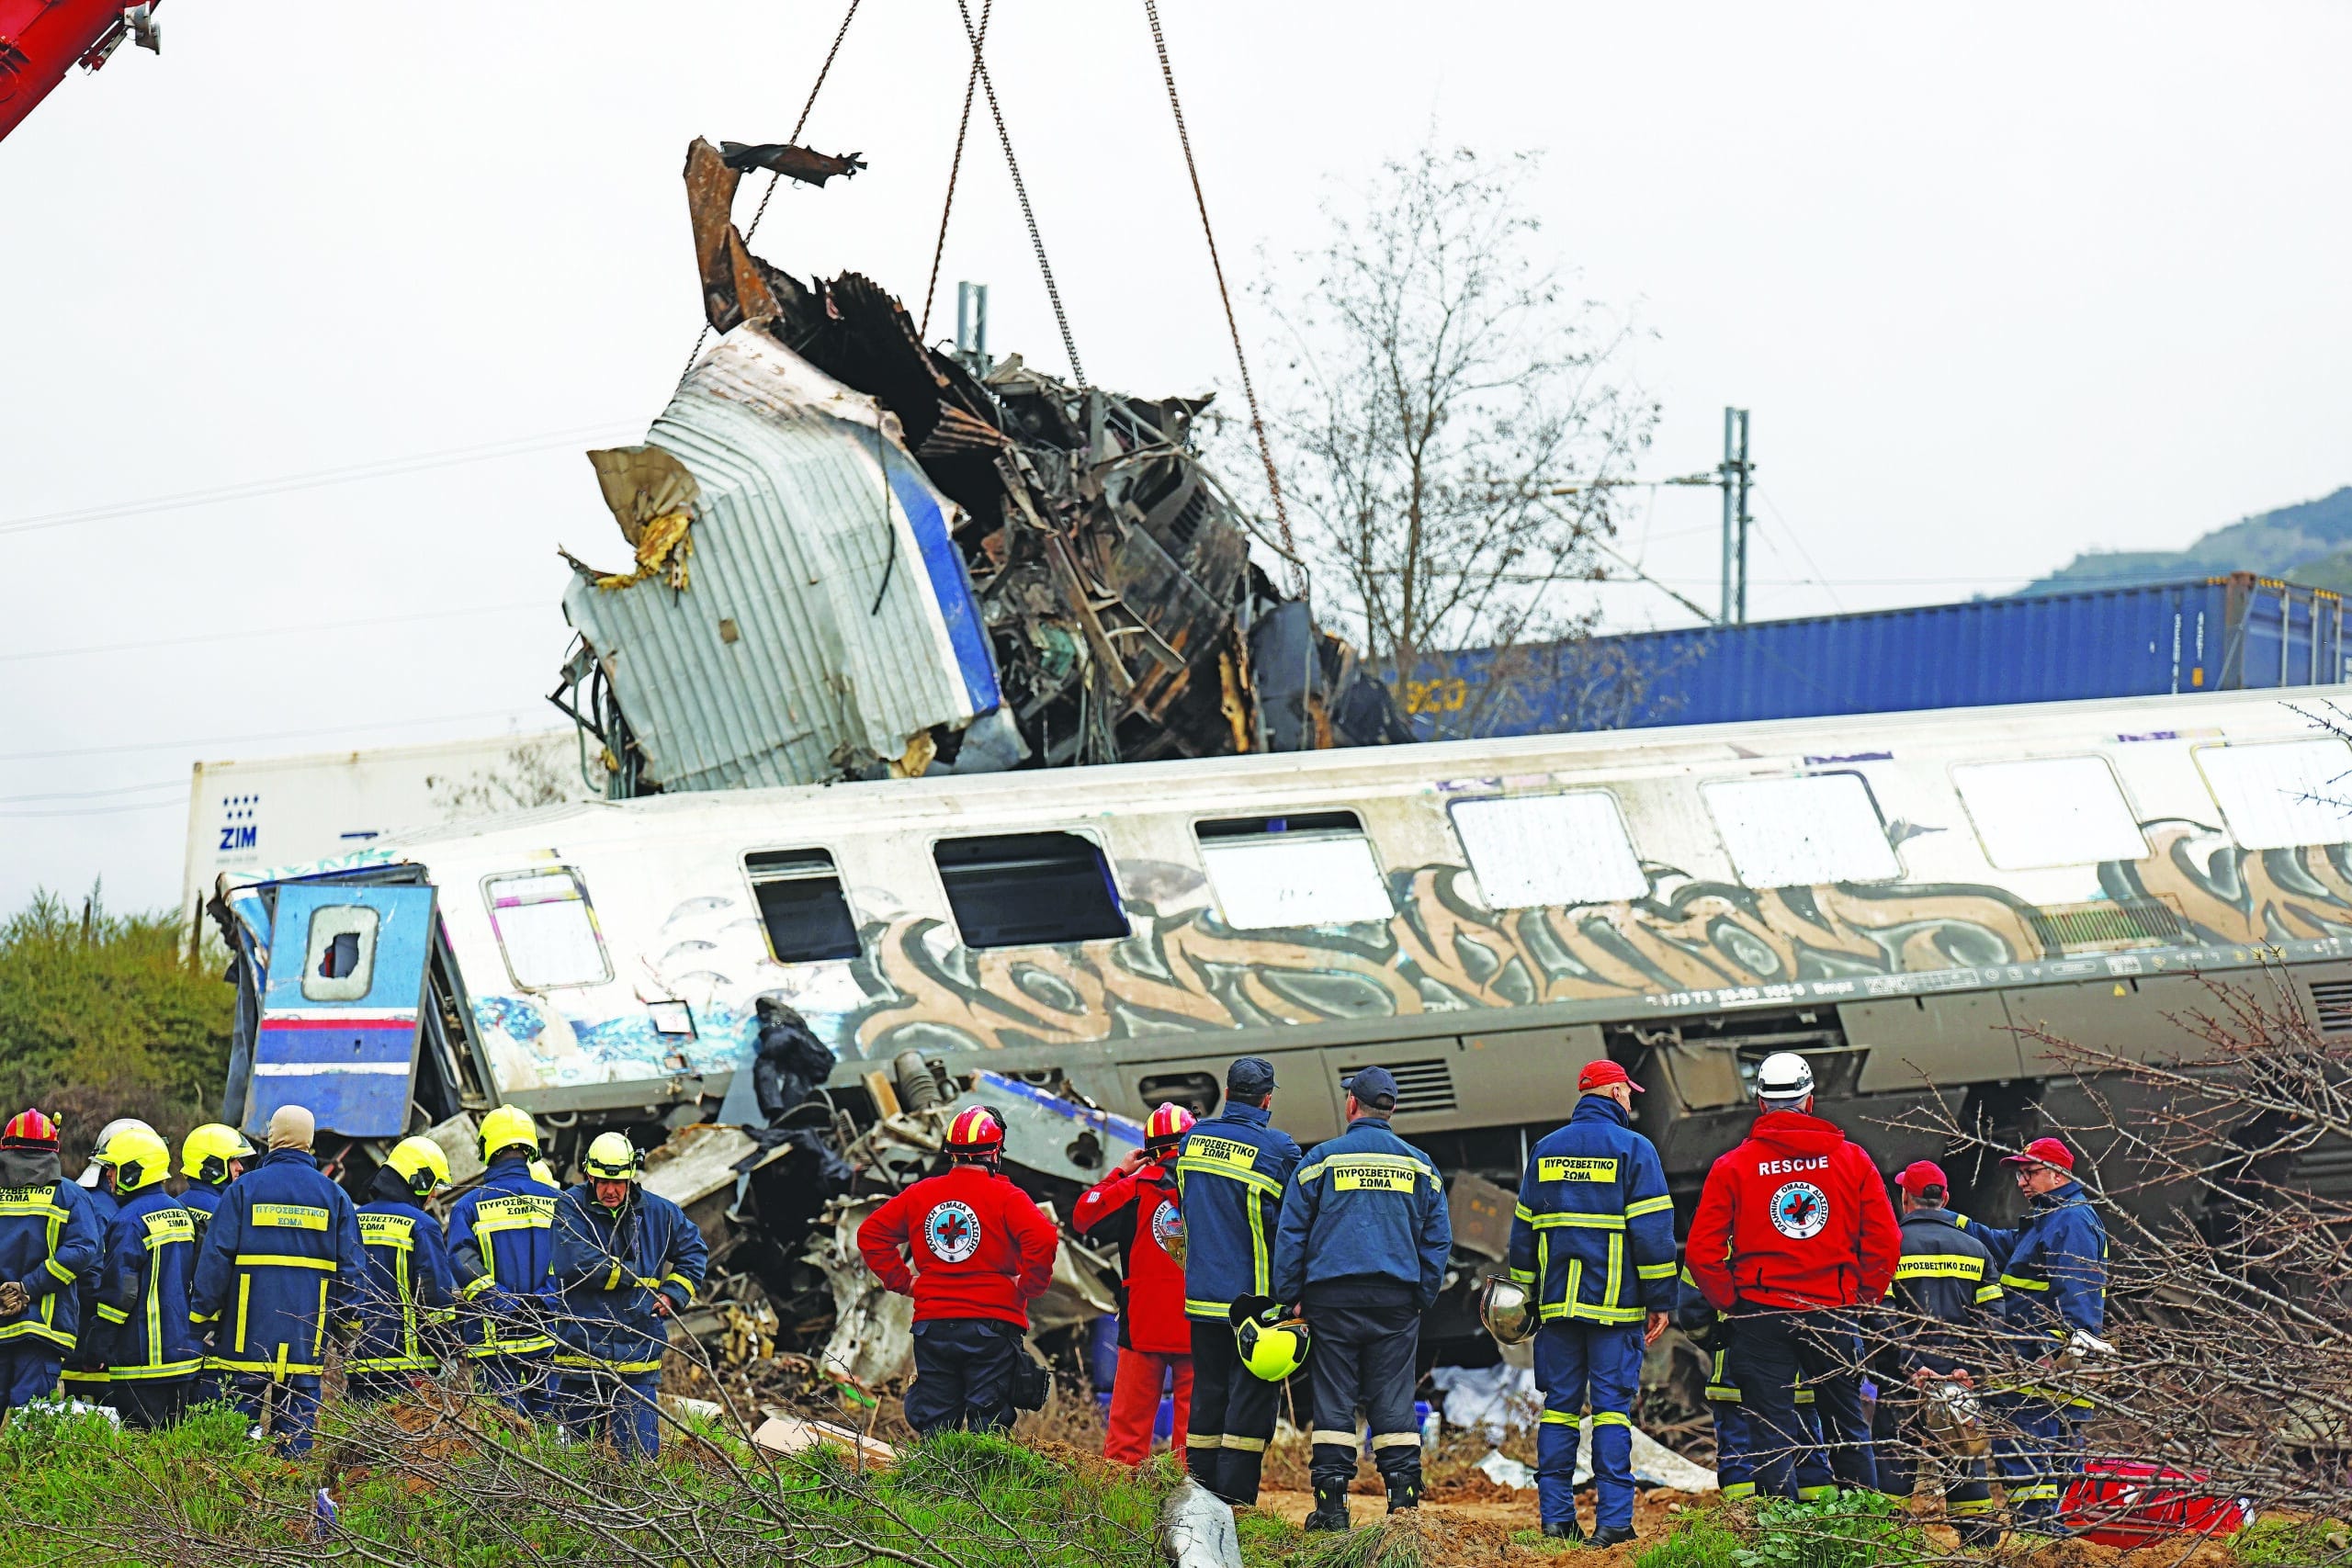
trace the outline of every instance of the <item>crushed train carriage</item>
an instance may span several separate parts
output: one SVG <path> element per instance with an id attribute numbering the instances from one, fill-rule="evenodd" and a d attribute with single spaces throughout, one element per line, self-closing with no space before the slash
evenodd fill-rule
<path id="1" fill-rule="evenodd" d="M 1234 1055 L 1264 1054 L 1280 1072 L 1277 1120 L 1306 1144 L 1338 1131 L 1343 1073 L 1377 1062 L 1399 1080 L 1398 1130 L 1438 1156 L 1455 1186 L 1458 1280 L 1431 1332 L 1471 1333 L 1469 1290 L 1499 1243 L 1525 1147 L 1568 1114 L 1577 1066 L 1606 1055 L 1649 1089 L 1639 1108 L 1682 1207 L 1751 1114 L 1745 1078 L 1771 1050 L 1811 1056 L 1824 1103 L 1887 1168 L 1951 1153 L 1887 1126 L 1928 1096 L 2021 1144 L 2049 1113 L 2079 1120 L 2083 1091 L 2027 1031 L 2142 1055 L 2188 1048 L 2179 1015 L 2211 1008 L 2202 977 L 2274 987 L 2324 1031 L 2352 1027 L 2352 827 L 2341 800 L 2352 748 L 2277 697 L 2235 694 L 1497 740 L 713 793 L 562 806 L 399 838 L 352 862 L 223 887 L 242 997 L 232 1111 L 250 1126 L 287 1098 L 327 1106 L 321 1126 L 364 1142 L 511 1100 L 573 1140 L 616 1123 L 651 1139 L 703 1121 L 760 1122 L 745 1081 L 761 997 L 788 1003 L 839 1060 L 821 1101 L 789 1118 L 887 1189 L 935 1150 L 938 1105 L 1017 1100 L 1011 1156 L 1032 1189 L 1063 1203 L 1140 1138 L 1133 1121 L 1162 1099 L 1206 1108 Z M 759 1160 L 806 1158 L 759 1128 L 731 1137 L 746 1172 L 704 1182 L 705 1221 L 741 1228 L 746 1270 L 837 1333 L 886 1339 L 854 1278 L 825 1279 L 835 1230 L 796 1183 L 761 1180 Z M 1066 1280 L 1069 1321 L 1096 1308 L 1104 1272 L 1080 1249 Z M 1997 1205 L 2000 1183 L 1969 1168 L 1954 1175 Z"/>

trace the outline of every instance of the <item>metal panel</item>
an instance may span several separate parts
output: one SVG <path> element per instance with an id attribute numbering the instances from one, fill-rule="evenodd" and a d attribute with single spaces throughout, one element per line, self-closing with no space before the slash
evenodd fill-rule
<path id="1" fill-rule="evenodd" d="M 266 1133 L 270 1116 L 281 1106 L 294 1103 L 312 1111 L 318 1128 L 353 1137 L 397 1137 L 408 1130 L 416 1041 L 433 928 L 435 889 L 321 884 L 285 885 L 277 891 L 266 983 L 256 1035 L 243 1128 L 251 1136 Z M 353 909 L 366 911 L 368 933 L 353 949 L 365 970 L 353 977 L 365 992 L 344 995 L 313 973 L 311 933 L 316 917 Z"/>
<path id="2" fill-rule="evenodd" d="M 601 658 L 661 786 L 671 791 L 817 782 L 838 775 L 842 760 L 898 760 L 918 734 L 937 725 L 958 728 L 1000 702 L 977 606 L 949 535 L 954 506 L 930 484 L 871 400 L 838 385 L 755 331 L 732 333 L 697 366 L 647 438 L 680 457 L 702 489 L 691 536 L 690 586 L 680 592 L 657 576 L 607 591 L 579 576 L 565 592 L 566 614 Z"/>
<path id="3" fill-rule="evenodd" d="M 1407 691 L 1418 732 L 1428 738 L 1556 732 L 1605 728 L 1700 724 L 2335 682 L 2343 676 L 2342 600 L 2334 593 L 2243 574 L 2184 582 L 1650 633 L 1510 650 L 1475 649 L 1448 656 Z"/>

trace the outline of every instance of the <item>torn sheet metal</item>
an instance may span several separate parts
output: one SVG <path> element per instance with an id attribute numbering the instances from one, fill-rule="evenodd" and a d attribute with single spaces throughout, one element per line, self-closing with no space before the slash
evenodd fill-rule
<path id="1" fill-rule="evenodd" d="M 934 728 L 958 732 L 1001 701 L 978 605 L 953 539 L 957 511 L 902 446 L 898 422 L 870 399 L 824 375 L 754 326 L 732 331 L 695 368 L 650 432 L 646 446 L 670 456 L 695 484 L 691 582 L 641 572 L 618 584 L 582 570 L 565 593 L 565 609 L 611 683 L 641 758 L 640 785 L 680 790 L 803 784 L 873 773 L 904 761 Z M 642 511 L 666 497 L 640 501 L 620 474 L 628 511 Z"/>
<path id="2" fill-rule="evenodd" d="M 825 154 L 803 146 L 785 143 L 745 144 L 732 141 L 719 142 L 720 156 L 728 167 L 740 172 L 753 168 L 763 168 L 803 184 L 821 187 L 831 177 L 853 177 L 867 166 L 860 153 Z"/>
<path id="3" fill-rule="evenodd" d="M 983 1070 L 973 1074 L 972 1087 L 951 1104 L 950 1114 L 974 1105 L 986 1105 L 998 1113 L 1006 1130 L 1004 1157 L 1008 1162 L 1089 1187 L 1101 1180 L 1127 1151 L 1144 1146 L 1145 1132 L 1139 1122 L 1061 1096 L 1053 1091 Z"/>
<path id="4" fill-rule="evenodd" d="M 859 1225 L 888 1199 L 887 1194 L 833 1201 L 823 1222 L 812 1232 L 806 1260 L 820 1269 L 831 1285 L 836 1310 L 834 1329 L 819 1359 L 826 1371 L 870 1388 L 912 1371 L 913 1298 L 888 1292 L 866 1267 L 855 1239 Z"/>

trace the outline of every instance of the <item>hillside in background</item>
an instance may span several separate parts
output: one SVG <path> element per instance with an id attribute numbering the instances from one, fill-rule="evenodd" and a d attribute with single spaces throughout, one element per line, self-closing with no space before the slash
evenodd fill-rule
<path id="1" fill-rule="evenodd" d="M 2157 582 L 2242 570 L 2352 593 L 2352 485 L 2326 496 L 2255 515 L 2206 534 L 2185 549 L 2171 551 L 2097 551 L 2082 553 L 2056 571 L 2018 591 L 2028 595 Z"/>

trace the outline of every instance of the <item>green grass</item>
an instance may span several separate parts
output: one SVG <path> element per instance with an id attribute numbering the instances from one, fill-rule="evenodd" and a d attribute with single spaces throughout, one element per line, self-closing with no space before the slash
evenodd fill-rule
<path id="1" fill-rule="evenodd" d="M 990 1438 L 949 1434 L 909 1451 L 894 1471 L 861 1472 L 848 1458 L 827 1451 L 768 1468 L 743 1443 L 714 1432 L 700 1445 L 668 1438 L 657 1465 L 629 1465 L 605 1450 L 564 1445 L 550 1432 L 481 1426 L 476 1438 L 401 1442 L 382 1419 L 329 1414 L 315 1455 L 296 1462 L 277 1458 L 248 1439 L 243 1419 L 209 1410 L 164 1433 L 120 1433 L 100 1419 L 20 1412 L 0 1437 L 0 1568 L 112 1568 L 385 1562 L 464 1568 L 583 1568 L 623 1562 L 732 1568 L 786 1562 L 827 1568 L 894 1562 L 913 1568 L 1136 1568 L 1159 1564 L 1159 1511 L 1179 1477 L 1165 1460 L 1135 1473 Z M 315 1498 L 323 1486 L 339 1510 L 334 1540 L 311 1541 Z"/>
<path id="2" fill-rule="evenodd" d="M 1747 1548 L 1747 1540 L 1729 1526 L 1722 1509 L 1690 1510 L 1679 1517 L 1669 1531 L 1636 1553 L 1635 1568 L 1738 1568 L 1737 1553 Z"/>
<path id="3" fill-rule="evenodd" d="M 2238 1562 L 2251 1568 L 2305 1568 L 2352 1562 L 2352 1531 L 2342 1522 L 2333 1520 L 2301 1522 L 2270 1519 L 2258 1521 L 2237 1538 L 2231 1550 Z"/>
<path id="4" fill-rule="evenodd" d="M 1671 1530 L 1636 1555 L 1636 1568 L 1872 1568 L 1913 1562 L 1940 1555 L 1894 1499 L 1868 1493 L 1819 1502 L 1770 1501 L 1751 1516 L 1724 1506 L 1687 1513 Z"/>

